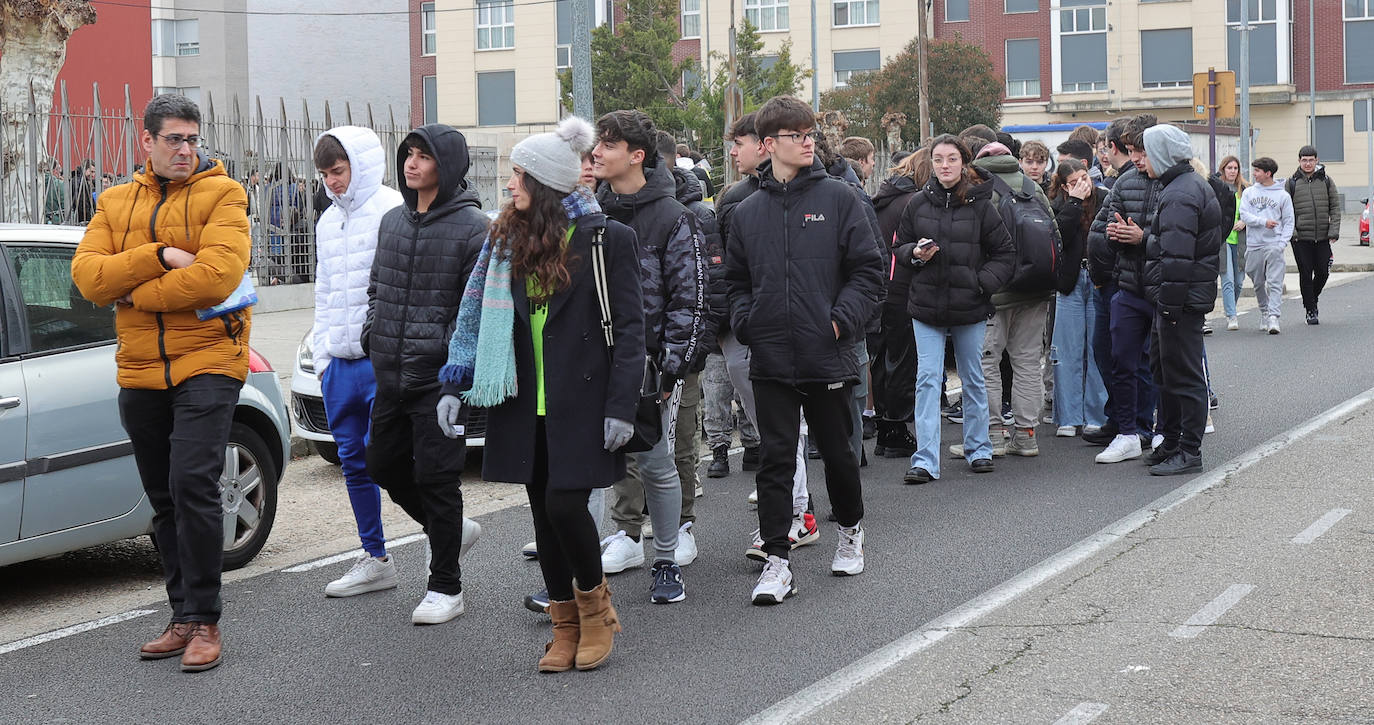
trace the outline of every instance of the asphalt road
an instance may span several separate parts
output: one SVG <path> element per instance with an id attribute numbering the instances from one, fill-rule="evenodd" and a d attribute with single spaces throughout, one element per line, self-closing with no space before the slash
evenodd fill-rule
<path id="1" fill-rule="evenodd" d="M 1149 477 L 1140 464 L 1095 465 L 1091 448 L 1041 427 L 1041 457 L 998 461 L 996 474 L 974 477 L 960 461 L 947 461 L 942 480 L 919 488 L 899 484 L 907 461 L 876 459 L 865 471 L 867 571 L 857 578 L 832 578 L 827 571 L 836 536 L 828 525 L 819 544 L 797 551 L 792 563 L 802 593 L 777 608 L 752 608 L 747 599 L 759 569 L 742 555 L 757 519 L 743 501 L 751 482 L 741 474 L 708 482 L 708 495 L 698 501 L 700 559 L 685 570 L 689 598 L 682 604 L 655 607 L 647 600 L 648 573 L 632 572 L 611 578 L 625 631 L 610 662 L 597 672 L 539 675 L 534 667 L 547 637 L 547 620 L 523 611 L 519 598 L 540 585 L 536 564 L 521 562 L 516 549 L 531 537 L 527 510 L 518 506 L 479 516 L 485 530 L 465 569 L 467 614 L 448 625 L 414 628 L 407 617 L 424 590 L 413 548 L 400 550 L 407 567 L 400 589 L 344 600 L 325 600 L 320 591 L 347 563 L 300 573 L 271 572 L 225 586 L 225 665 L 201 675 L 180 674 L 174 661 L 140 663 L 135 649 L 166 623 L 161 612 L 0 655 L 0 722 L 332 722 L 732 722 L 750 716 L 1048 557 L 1187 481 Z M 1324 294 L 1321 327 L 1304 326 L 1298 301 L 1285 301 L 1285 333 L 1276 337 L 1255 332 L 1256 313 L 1244 314 L 1240 332 L 1219 331 L 1207 341 L 1213 384 L 1222 401 L 1203 452 L 1210 468 L 1374 385 L 1374 323 L 1367 311 L 1374 279 L 1359 279 Z M 827 508 L 819 467 L 813 466 L 813 494 L 822 517 Z M 956 440 L 958 427 L 945 425 L 944 440 Z"/>

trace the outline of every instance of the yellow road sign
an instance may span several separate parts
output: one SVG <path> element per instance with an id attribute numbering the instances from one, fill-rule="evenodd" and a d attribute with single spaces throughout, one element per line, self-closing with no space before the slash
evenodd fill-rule
<path id="1" fill-rule="evenodd" d="M 1237 116 L 1236 103 L 1235 73 L 1231 71 L 1215 71 L 1216 89 L 1216 118 L 1230 118 Z M 1193 74 L 1193 104 L 1195 117 L 1199 119 L 1206 119 L 1208 115 L 1208 71 Z"/>

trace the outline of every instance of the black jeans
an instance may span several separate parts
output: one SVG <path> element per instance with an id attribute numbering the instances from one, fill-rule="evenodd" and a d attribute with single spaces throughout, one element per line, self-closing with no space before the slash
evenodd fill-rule
<path id="1" fill-rule="evenodd" d="M 222 605 L 220 597 L 223 542 L 225 526 L 219 483 L 232 420 L 242 382 L 224 375 L 208 374 L 193 377 L 167 390 L 120 389 L 118 399 L 121 421 L 130 438 L 143 487 L 154 510 L 153 531 L 163 567 L 173 622 L 218 623 Z"/>
<path id="2" fill-rule="evenodd" d="M 427 590 L 449 595 L 461 593 L 461 573 L 459 563 L 463 517 L 461 482 L 466 450 L 464 441 L 447 439 L 438 426 L 436 408 L 440 393 L 437 389 L 414 398 L 400 399 L 378 392 L 372 407 L 371 434 L 366 450 L 367 468 L 374 481 L 387 492 L 392 500 L 421 525 L 428 536 L 433 554 Z"/>
<path id="3" fill-rule="evenodd" d="M 1203 314 L 1183 313 L 1170 320 L 1156 315 L 1151 351 L 1152 366 L 1159 371 L 1159 418 L 1157 430 L 1164 438 L 1165 448 L 1178 448 L 1190 454 L 1200 454 L 1208 410 L 1207 384 L 1205 375 L 1202 326 L 1205 318 Z"/>
<path id="4" fill-rule="evenodd" d="M 917 358 L 911 317 L 904 310 L 885 306 L 883 310 L 882 331 L 876 338 L 880 344 L 870 350 L 872 386 L 875 412 L 882 420 L 908 422 L 913 421 L 916 366 Z"/>
<path id="5" fill-rule="evenodd" d="M 573 586 L 574 577 L 584 592 L 598 586 L 603 576 L 598 532 L 588 506 L 591 489 L 557 489 L 548 487 L 548 463 L 547 436 L 544 417 L 538 417 L 536 427 L 533 479 L 527 486 L 539 554 L 539 564 L 551 601 L 568 601 L 574 599 Z"/>
<path id="6" fill-rule="evenodd" d="M 1309 241 L 1302 241 L 1294 239 L 1291 245 L 1298 269 L 1300 290 L 1305 310 L 1309 313 L 1317 309 L 1319 296 L 1328 280 L 1332 254 L 1329 240 Z"/>
<path id="7" fill-rule="evenodd" d="M 864 515 L 858 457 L 850 441 L 854 424 L 852 386 L 848 384 L 827 385 L 823 383 L 792 385 L 763 380 L 753 380 L 761 446 L 761 465 L 756 477 L 760 531 L 766 553 L 786 559 L 790 548 L 788 534 L 793 514 L 792 490 L 801 412 L 805 412 L 811 440 L 820 452 L 826 474 L 826 486 L 832 509 L 840 526 L 851 527 L 857 525 Z"/>

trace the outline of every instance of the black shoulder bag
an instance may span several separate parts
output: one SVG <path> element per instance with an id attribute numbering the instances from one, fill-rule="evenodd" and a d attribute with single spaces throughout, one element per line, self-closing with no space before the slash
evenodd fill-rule
<path id="1" fill-rule="evenodd" d="M 642 379 L 633 422 L 634 431 L 630 441 L 619 450 L 629 453 L 644 452 L 653 448 L 662 438 L 662 396 L 660 392 L 660 375 L 657 365 L 652 356 L 645 354 Z M 600 312 L 602 328 L 608 352 L 608 362 L 613 362 L 614 335 L 604 253 L 604 239 L 605 227 L 598 227 L 595 232 L 592 243 L 592 266 Z"/>

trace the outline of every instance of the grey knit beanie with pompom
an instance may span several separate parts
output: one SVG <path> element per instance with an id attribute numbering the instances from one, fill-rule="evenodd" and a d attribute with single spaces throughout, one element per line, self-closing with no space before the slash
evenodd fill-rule
<path id="1" fill-rule="evenodd" d="M 593 147 L 595 140 L 595 130 L 586 120 L 572 115 L 561 122 L 554 132 L 533 135 L 518 143 L 511 152 L 511 163 L 522 168 L 541 183 L 563 193 L 571 193 L 576 186 L 581 175 L 582 156 Z"/>

